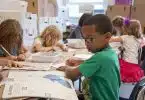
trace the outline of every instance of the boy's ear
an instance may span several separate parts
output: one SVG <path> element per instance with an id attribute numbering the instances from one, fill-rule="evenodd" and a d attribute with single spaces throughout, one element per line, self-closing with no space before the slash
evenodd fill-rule
<path id="1" fill-rule="evenodd" d="M 106 39 L 111 38 L 112 34 L 110 32 L 106 32 L 108 33 L 105 33 L 105 37 Z"/>

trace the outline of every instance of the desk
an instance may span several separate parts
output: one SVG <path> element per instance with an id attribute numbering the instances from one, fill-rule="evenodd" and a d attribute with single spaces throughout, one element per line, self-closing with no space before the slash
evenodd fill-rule
<path id="1" fill-rule="evenodd" d="M 65 61 L 74 55 L 77 54 L 84 53 L 82 54 L 87 53 L 88 53 L 88 51 L 84 49 L 79 50 L 81 49 L 73 49 L 75 50 L 70 49 L 69 52 L 59 52 L 62 53 L 63 57 L 62 56 L 62 61 Z M 4 70 L 2 73 L 2 74 L 4 78 L 5 81 L 8 75 L 9 71 L 9 70 Z M 2 99 L 3 89 L 4 91 L 4 85 L 0 87 L 0 100 Z M 18 99 L 21 100 L 23 99 Z"/>

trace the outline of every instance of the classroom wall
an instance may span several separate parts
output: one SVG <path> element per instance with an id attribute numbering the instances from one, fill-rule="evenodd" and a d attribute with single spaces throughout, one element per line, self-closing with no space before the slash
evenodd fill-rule
<path id="1" fill-rule="evenodd" d="M 108 5 L 114 5 L 115 4 L 115 0 L 108 0 Z"/>
<path id="2" fill-rule="evenodd" d="M 27 12 L 32 12 L 30 13 L 37 14 L 38 12 L 38 0 L 26 0 L 28 3 Z"/>
<path id="3" fill-rule="evenodd" d="M 27 2 L 18 0 L 1 0 L 0 5 L 0 10 L 11 10 L 22 11 L 26 11 L 27 6 Z"/>
<path id="4" fill-rule="evenodd" d="M 52 1 L 54 0 L 38 0 L 38 15 L 41 17 L 56 17 L 57 15 L 58 10 L 58 6 L 56 0 Z"/>
<path id="5" fill-rule="evenodd" d="M 25 16 L 25 14 L 27 10 L 26 11 L 27 7 L 27 2 L 18 0 L 1 0 L 0 7 L 1 15 L 1 19 L 3 16 L 3 20 L 2 18 L 1 21 L 4 20 L 4 17 L 7 18 L 5 17 L 10 18 L 14 18 L 20 21 L 20 22 L 23 27 Z"/>

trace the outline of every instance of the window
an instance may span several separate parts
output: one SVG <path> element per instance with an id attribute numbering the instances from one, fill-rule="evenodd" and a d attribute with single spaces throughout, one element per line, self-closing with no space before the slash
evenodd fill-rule
<path id="1" fill-rule="evenodd" d="M 68 5 L 69 11 L 69 17 L 79 17 L 84 13 L 79 13 L 79 4 L 75 4 L 71 5 Z"/>
<path id="2" fill-rule="evenodd" d="M 101 3 L 105 1 L 103 0 L 69 0 L 69 3 L 93 3 L 91 2 L 97 3 Z"/>
<path id="3" fill-rule="evenodd" d="M 108 3 L 107 4 L 106 0 L 69 0 L 69 2 L 67 6 L 68 6 L 69 20 L 75 24 L 79 23 L 78 22 L 78 20 L 83 13 L 87 11 L 90 12 L 88 11 L 92 12 L 91 11 L 90 9 L 82 9 L 84 8 L 80 9 L 81 5 L 83 7 L 82 5 L 86 5 L 86 4 L 91 6 L 92 4 L 93 8 L 93 12 L 92 10 L 93 14 L 101 14 L 99 13 L 104 14 Z M 88 6 L 87 8 L 89 8 Z"/>

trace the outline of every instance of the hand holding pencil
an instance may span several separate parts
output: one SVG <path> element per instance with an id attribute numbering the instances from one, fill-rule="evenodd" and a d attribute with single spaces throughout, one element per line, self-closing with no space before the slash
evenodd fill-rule
<path id="1" fill-rule="evenodd" d="M 9 60 L 17 60 L 17 56 L 14 56 L 9 53 L 3 46 L 4 45 L 0 44 L 0 47 L 3 51 Z"/>

